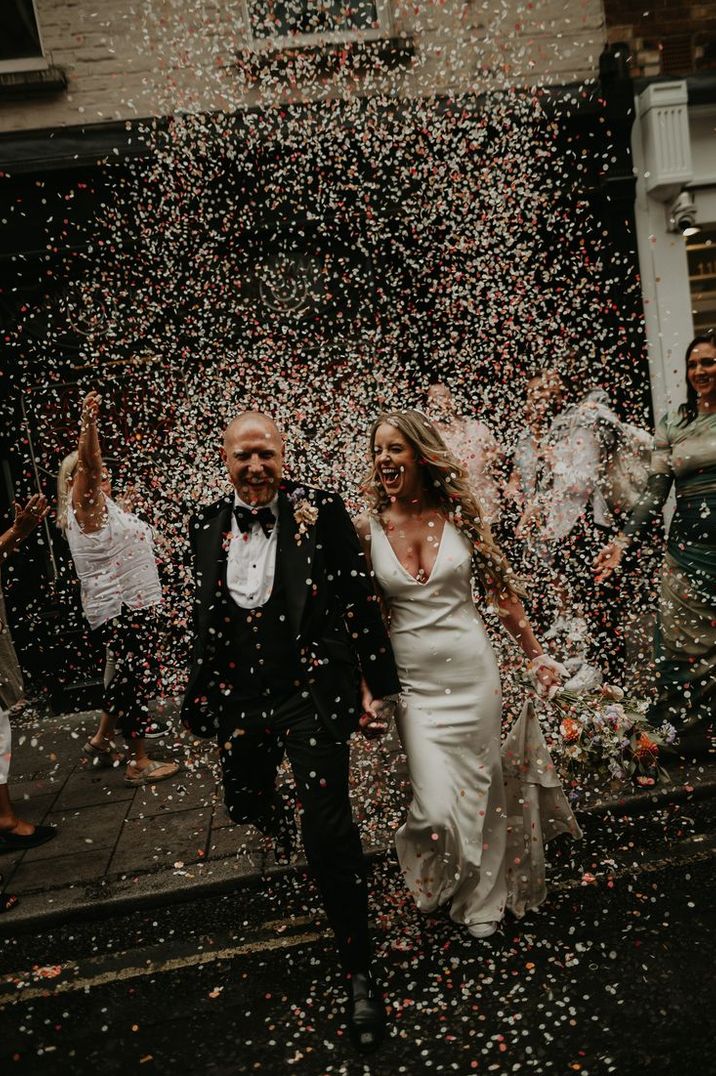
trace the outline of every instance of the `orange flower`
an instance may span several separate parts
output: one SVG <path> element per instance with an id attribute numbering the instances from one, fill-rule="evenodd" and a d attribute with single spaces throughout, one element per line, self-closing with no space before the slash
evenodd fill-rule
<path id="1" fill-rule="evenodd" d="M 635 756 L 641 761 L 647 762 L 653 760 L 658 754 L 658 745 L 648 737 L 647 733 L 641 732 L 637 740 L 634 749 Z"/>
<path id="2" fill-rule="evenodd" d="M 566 742 L 569 743 L 573 742 L 579 738 L 581 731 L 581 726 L 578 721 L 570 717 L 565 717 L 560 724 L 560 732 Z"/>

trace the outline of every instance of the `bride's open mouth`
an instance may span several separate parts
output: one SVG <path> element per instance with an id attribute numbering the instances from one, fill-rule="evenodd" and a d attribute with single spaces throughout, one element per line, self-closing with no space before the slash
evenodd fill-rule
<path id="1" fill-rule="evenodd" d="M 403 475 L 403 468 L 382 467 L 380 470 L 381 481 L 386 489 L 396 489 L 401 483 Z"/>

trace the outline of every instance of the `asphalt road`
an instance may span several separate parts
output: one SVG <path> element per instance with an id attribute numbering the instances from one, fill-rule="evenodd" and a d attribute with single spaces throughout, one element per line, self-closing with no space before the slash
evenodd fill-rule
<path id="1" fill-rule="evenodd" d="M 379 959 L 391 1015 L 390 1036 L 381 1052 L 366 1063 L 355 1057 L 345 1036 L 345 991 L 311 889 L 300 875 L 274 878 L 233 895 L 145 911 L 120 919 L 70 924 L 4 941 L 0 995 L 0 1067 L 3 1073 L 177 1073 L 181 1074 L 286 1073 L 308 1074 L 535 1073 L 698 1074 L 714 1071 L 713 957 L 716 934 L 712 809 L 664 812 L 657 820 L 602 820 L 579 846 L 558 851 L 553 890 L 546 906 L 519 923 L 513 919 L 492 942 L 475 941 L 444 918 L 421 919 L 405 896 L 394 861 L 376 862 L 371 896 Z"/>

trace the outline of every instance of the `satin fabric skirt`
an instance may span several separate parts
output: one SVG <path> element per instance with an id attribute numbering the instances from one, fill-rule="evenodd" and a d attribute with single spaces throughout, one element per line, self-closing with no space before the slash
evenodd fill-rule
<path id="1" fill-rule="evenodd" d="M 506 902 L 505 855 L 507 831 L 504 788 L 500 754 L 501 693 L 497 662 L 481 620 L 472 609 L 457 638 L 452 630 L 415 633 L 410 640 L 394 639 L 400 678 L 405 688 L 398 711 L 398 728 L 407 757 L 413 797 L 405 824 L 396 833 L 396 849 L 406 883 L 420 910 L 427 913 L 450 900 L 450 918 L 463 925 L 501 920 Z"/>

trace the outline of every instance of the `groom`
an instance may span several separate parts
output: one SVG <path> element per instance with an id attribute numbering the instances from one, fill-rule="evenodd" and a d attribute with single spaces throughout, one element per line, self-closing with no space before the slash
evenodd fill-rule
<path id="1" fill-rule="evenodd" d="M 357 1048 L 368 1053 L 382 1039 L 385 1015 L 382 1001 L 371 979 L 365 863 L 349 800 L 349 736 L 360 725 L 367 736 L 382 734 L 400 686 L 392 651 L 353 525 L 339 496 L 282 480 L 284 438 L 271 418 L 259 412 L 243 412 L 227 426 L 221 452 L 235 493 L 199 511 L 190 524 L 195 577 L 193 662 L 182 711 L 185 724 L 198 736 L 218 737 L 226 806 L 234 823 L 251 823 L 285 845 L 288 819 L 275 790 L 276 772 L 285 751 L 293 768 L 305 853 L 315 876 L 351 987 L 350 1031 Z M 374 700 L 361 718 L 361 676 Z"/>

